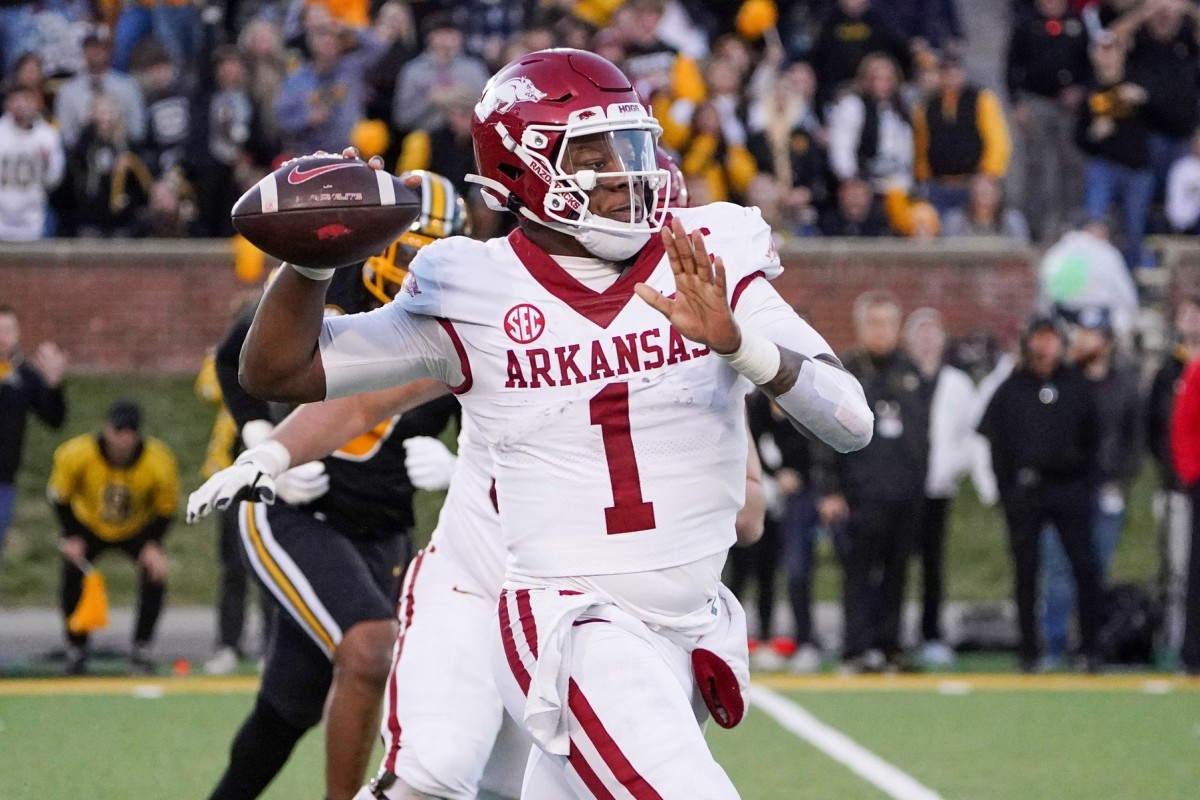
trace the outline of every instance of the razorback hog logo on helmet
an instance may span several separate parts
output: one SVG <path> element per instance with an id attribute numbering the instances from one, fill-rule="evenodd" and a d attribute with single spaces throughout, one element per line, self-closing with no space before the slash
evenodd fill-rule
<path id="1" fill-rule="evenodd" d="M 539 91 L 528 77 L 518 76 L 507 80 L 489 88 L 475 108 L 475 114 L 481 122 L 498 109 L 502 113 L 506 113 L 516 104 L 522 102 L 531 102 L 536 103 L 547 96 L 544 92 Z"/>

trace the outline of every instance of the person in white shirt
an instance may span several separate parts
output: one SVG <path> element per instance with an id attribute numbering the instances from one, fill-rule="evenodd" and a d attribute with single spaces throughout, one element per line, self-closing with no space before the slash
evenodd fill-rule
<path id="1" fill-rule="evenodd" d="M 919 538 L 919 551 L 923 573 L 922 660 L 932 666 L 948 666 L 954 663 L 954 652 L 945 641 L 941 619 L 945 582 L 943 570 L 946 530 L 950 502 L 957 495 L 961 477 L 970 474 L 982 501 L 991 506 L 997 499 L 996 481 L 990 467 L 986 441 L 977 432 L 979 403 L 977 390 L 970 377 L 962 370 L 945 363 L 946 333 L 940 313 L 933 308 L 920 308 L 910 313 L 904 328 L 905 347 L 924 376 L 935 383 L 930 415 L 930 449 L 925 501 Z"/>
<path id="2" fill-rule="evenodd" d="M 1200 128 L 1192 136 L 1190 144 L 1190 153 L 1180 158 L 1171 166 L 1167 179 L 1165 211 L 1172 230 L 1178 233 L 1200 233 Z"/>
<path id="3" fill-rule="evenodd" d="M 41 239 L 46 228 L 48 193 L 60 183 L 63 177 L 65 160 L 62 142 L 57 130 L 40 116 L 41 97 L 34 89 L 18 85 L 12 87 L 5 98 L 4 113 L 0 118 L 0 241 L 29 241 Z"/>
<path id="4" fill-rule="evenodd" d="M 828 145 L 830 166 L 839 181 L 858 177 L 869 182 L 877 196 L 893 188 L 908 191 L 913 181 L 914 151 L 912 127 L 899 95 L 900 74 L 896 63 L 887 55 L 876 54 L 866 57 L 859 67 L 855 90 L 845 95 L 828 109 Z"/>
<path id="5" fill-rule="evenodd" d="M 769 231 L 756 210 L 725 204 L 666 212 L 659 189 L 670 173 L 655 167 L 655 145 L 662 128 L 646 111 L 628 78 L 609 62 L 585 51 L 558 49 L 527 54 L 493 76 L 475 110 L 473 133 L 481 186 L 491 205 L 517 212 L 522 224 L 510 237 L 481 242 L 458 237 L 431 244 L 417 255 L 397 301 L 372 314 L 323 319 L 324 292 L 332 272 L 290 264 L 267 290 L 242 353 L 242 382 L 264 399 L 303 402 L 340 397 L 433 376 L 455 390 L 493 456 L 500 523 L 508 554 L 494 669 L 507 710 L 534 742 L 522 791 L 526 797 L 590 798 L 637 792 L 681 800 L 731 800 L 739 795 L 704 743 L 702 723 L 710 717 L 728 727 L 741 720 L 748 681 L 745 617 L 719 578 L 745 492 L 746 442 L 744 398 L 753 385 L 763 386 L 793 423 L 842 452 L 867 445 L 875 423 L 858 381 L 843 369 L 826 342 L 768 284 L 782 270 Z M 379 797 L 421 796 L 381 791 Z"/>

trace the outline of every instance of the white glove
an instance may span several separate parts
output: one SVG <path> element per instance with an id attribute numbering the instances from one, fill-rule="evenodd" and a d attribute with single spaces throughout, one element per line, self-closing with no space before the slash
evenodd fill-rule
<path id="1" fill-rule="evenodd" d="M 422 436 L 407 439 L 402 443 L 406 451 L 405 466 L 412 484 L 419 489 L 431 491 L 442 490 L 448 487 L 456 465 L 457 459 L 441 441 L 435 438 Z"/>
<path id="2" fill-rule="evenodd" d="M 303 505 L 314 501 L 329 492 L 330 480 L 322 461 L 312 461 L 289 469 L 277 477 L 274 482 L 276 493 L 280 500 L 290 505 Z"/>
<path id="3" fill-rule="evenodd" d="M 782 518 L 786 509 L 786 497 L 780 490 L 777 481 L 771 475 L 764 473 L 761 481 L 764 497 L 766 514 L 777 520 Z"/>
<path id="4" fill-rule="evenodd" d="M 186 520 L 192 524 L 215 510 L 225 510 L 235 501 L 248 500 L 273 504 L 276 494 L 275 479 L 289 467 L 291 455 L 283 445 L 273 440 L 269 440 L 240 454 L 233 465 L 216 473 L 188 498 Z"/>

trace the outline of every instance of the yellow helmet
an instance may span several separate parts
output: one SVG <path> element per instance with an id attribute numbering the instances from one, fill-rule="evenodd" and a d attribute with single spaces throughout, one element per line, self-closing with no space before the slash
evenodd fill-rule
<path id="1" fill-rule="evenodd" d="M 384 253 L 369 258 L 362 268 L 362 279 L 367 290 L 382 303 L 390 302 L 405 277 L 408 265 L 419 249 L 436 240 L 450 236 L 470 234 L 470 222 L 465 203 L 450 180 L 438 174 L 424 170 L 413 170 L 400 174 L 402 179 L 412 176 L 420 176 L 421 182 L 417 190 L 422 200 L 421 212 L 410 228 L 388 247 Z"/>

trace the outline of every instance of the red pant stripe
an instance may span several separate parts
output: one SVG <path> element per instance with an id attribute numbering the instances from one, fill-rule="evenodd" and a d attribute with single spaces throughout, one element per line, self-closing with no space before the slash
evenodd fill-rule
<path id="1" fill-rule="evenodd" d="M 396 676 L 397 667 L 403 650 L 405 634 L 412 621 L 414 610 L 414 592 L 416 580 L 426 551 L 420 551 L 414 559 L 404 581 L 399 617 L 399 633 L 389 677 L 388 688 L 388 732 L 390 741 L 383 742 L 387 748 L 383 766 L 389 771 L 394 771 L 396 759 L 399 751 L 402 728 L 398 717 L 397 700 L 398 690 Z"/>
<path id="2" fill-rule="evenodd" d="M 531 679 L 530 675 L 520 657 L 516 644 L 512 622 L 508 607 L 508 590 L 503 590 L 499 602 L 499 620 L 501 628 L 502 641 L 506 658 L 513 674 L 523 694 L 528 695 Z"/>
<path id="3" fill-rule="evenodd" d="M 575 681 L 573 678 L 569 681 L 568 702 L 570 710 L 612 774 L 637 800 L 662 800 L 661 796 L 636 770 L 607 731 Z"/>
<path id="4" fill-rule="evenodd" d="M 597 800 L 615 800 L 615 798 L 588 763 L 572 739 L 570 746 L 568 761 Z"/>
<path id="5" fill-rule="evenodd" d="M 535 660 L 538 656 L 538 649 L 536 623 L 532 610 L 529 590 L 517 590 L 516 597 L 518 611 L 524 634 L 530 651 Z"/>

